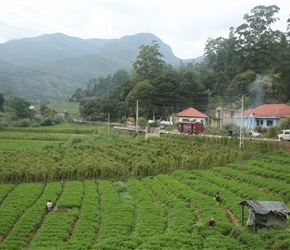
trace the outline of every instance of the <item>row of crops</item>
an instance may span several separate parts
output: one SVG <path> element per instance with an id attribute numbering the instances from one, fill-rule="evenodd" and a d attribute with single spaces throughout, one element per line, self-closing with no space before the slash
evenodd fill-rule
<path id="1" fill-rule="evenodd" d="M 159 138 L 149 138 L 139 137 L 128 139 L 124 139 L 114 134 L 112 134 L 105 144 L 100 142 L 105 139 L 97 135 L 92 135 L 88 138 L 73 138 L 60 141 L 61 137 L 54 138 L 51 146 L 47 145 L 45 148 L 33 149 L 24 149 L 5 151 L 0 152 L 0 182 L 37 182 L 41 181 L 80 180 L 93 178 L 126 180 L 130 178 L 142 178 L 148 176 L 154 176 L 160 173 L 170 173 L 178 169 L 188 170 L 199 169 L 206 169 L 212 166 L 221 166 L 228 163 L 253 157 L 256 151 L 259 154 L 267 152 L 273 148 L 273 144 L 263 141 L 258 141 L 252 140 L 246 141 L 245 146 L 246 150 L 239 150 L 239 141 L 235 138 L 214 138 L 199 136 L 171 135 L 164 135 Z M 38 139 L 42 135 L 37 135 Z"/>
<path id="2" fill-rule="evenodd" d="M 289 208 L 290 202 L 289 188 L 290 178 L 289 160 L 290 154 L 283 151 L 273 151 L 258 159 L 244 162 L 213 166 L 208 169 L 181 169 L 148 177 L 137 179 L 132 177 L 125 180 L 111 180 L 99 179 L 73 180 L 64 182 L 4 183 L 0 184 L 0 249 L 6 250 L 22 249 L 157 249 L 288 249 L 290 245 L 289 230 L 275 229 L 258 231 L 255 235 L 247 226 L 242 227 L 242 216 L 240 202 L 244 200 L 276 200 L 285 202 Z M 53 211 L 46 213 L 45 204 L 50 199 L 54 203 Z M 122 163 L 121 148 L 116 145 L 111 148 L 118 152 L 115 156 Z M 218 190 L 221 194 L 222 202 L 221 206 L 212 198 Z M 212 227 L 208 226 L 206 221 L 213 217 L 216 221 L 216 226 Z M 131 144 L 125 147 L 130 148 Z"/>

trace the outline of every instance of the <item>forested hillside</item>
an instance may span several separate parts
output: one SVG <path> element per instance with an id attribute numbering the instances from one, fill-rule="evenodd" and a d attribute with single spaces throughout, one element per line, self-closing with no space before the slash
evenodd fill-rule
<path id="1" fill-rule="evenodd" d="M 266 103 L 289 103 L 290 99 L 290 25 L 290 20 L 285 24 L 285 31 L 273 30 L 272 27 L 278 19 L 279 7 L 275 5 L 267 6 L 260 5 L 252 9 L 251 14 L 244 14 L 244 23 L 236 27 L 229 27 L 229 37 L 208 38 L 205 45 L 204 61 L 181 62 L 177 63 L 178 59 L 172 53 L 171 48 L 153 35 L 147 34 L 140 34 L 130 37 L 124 37 L 117 41 L 111 40 L 101 47 L 99 41 L 86 41 L 90 46 L 86 45 L 85 55 L 80 56 L 80 52 L 76 44 L 85 45 L 79 39 L 71 40 L 58 34 L 67 43 L 66 48 L 74 47 L 74 52 L 71 59 L 60 55 L 51 61 L 47 58 L 39 60 L 37 70 L 27 70 L 22 64 L 26 61 L 22 58 L 17 69 L 21 74 L 9 73 L 1 74 L 4 97 L 6 98 L 17 93 L 26 97 L 33 102 L 47 103 L 65 98 L 72 102 L 80 102 L 80 112 L 84 119 L 91 120 L 106 120 L 109 113 L 112 120 L 119 120 L 123 117 L 135 116 L 138 102 L 139 115 L 147 119 L 153 117 L 160 118 L 167 117 L 189 107 L 193 107 L 205 113 L 209 110 L 220 106 L 239 109 L 241 105 L 241 96 L 245 96 L 244 108 L 254 107 Z M 0 64 L 7 69 L 19 59 L 14 56 L 14 61 L 6 62 Z M 114 70 L 108 70 L 107 63 L 115 64 Z M 75 75 L 84 76 L 81 72 L 86 72 L 87 80 Z M 33 63 L 33 54 L 30 54 L 29 62 Z M 42 73 L 45 67 L 50 73 Z M 12 84 L 16 78 L 17 88 Z M 60 45 L 55 45 L 56 49 L 60 49 Z M 99 63 L 94 63 L 97 56 Z M 62 81 L 56 83 L 55 78 Z M 38 73 L 40 78 L 34 78 Z M 96 50 L 101 50 L 96 54 Z M 19 77 L 25 71 L 23 76 Z"/>
<path id="2" fill-rule="evenodd" d="M 205 48 L 204 61 L 195 64 L 191 63 L 187 64 L 181 62 L 179 66 L 174 68 L 165 62 L 157 41 L 151 45 L 141 46 L 137 60 L 133 62 L 133 69 L 131 73 L 127 73 L 119 71 L 113 75 L 96 79 L 92 79 L 84 90 L 78 89 L 72 97 L 71 101 L 80 101 L 81 114 L 87 119 L 101 119 L 109 112 L 113 118 L 129 115 L 134 115 L 136 111 L 136 103 L 138 99 L 139 115 L 146 117 L 166 117 L 190 106 L 204 112 L 210 109 L 214 109 L 218 106 L 233 108 L 241 108 L 241 95 L 245 96 L 245 108 L 255 107 L 265 103 L 288 103 L 290 99 L 290 62 L 290 23 L 285 23 L 285 27 L 289 26 L 286 31 L 273 30 L 272 25 L 276 22 L 279 11 L 279 6 L 258 6 L 253 9 L 251 14 L 244 14 L 244 23 L 235 28 L 231 26 L 228 37 L 208 38 Z"/>
<path id="3" fill-rule="evenodd" d="M 1 56 L 0 65 L 0 92 L 7 96 L 19 96 L 27 99 L 33 102 L 43 103 L 64 101 L 75 92 L 76 89 L 85 87 L 89 80 L 95 78 L 112 74 L 121 69 L 129 72 L 132 68 L 131 62 L 135 60 L 141 45 L 147 45 L 151 44 L 153 40 L 157 41 L 164 56 L 164 60 L 173 65 L 178 65 L 180 59 L 175 56 L 170 47 L 153 34 L 147 33 L 140 33 L 135 35 L 122 37 L 118 39 L 82 39 L 75 37 L 71 37 L 64 34 L 56 33 L 57 34 L 43 35 L 37 37 L 12 40 L 0 45 L 0 52 Z"/>

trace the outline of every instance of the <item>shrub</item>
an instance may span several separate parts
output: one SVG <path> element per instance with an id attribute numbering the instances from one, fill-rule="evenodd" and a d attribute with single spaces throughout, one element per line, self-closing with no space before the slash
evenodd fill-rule
<path id="1" fill-rule="evenodd" d="M 31 125 L 31 120 L 27 118 L 19 120 L 18 120 L 14 122 L 13 123 L 14 126 L 17 127 L 30 127 Z"/>
<path id="2" fill-rule="evenodd" d="M 269 128 L 268 133 L 268 137 L 271 138 L 277 138 L 278 131 L 278 127 L 274 126 L 273 126 Z"/>

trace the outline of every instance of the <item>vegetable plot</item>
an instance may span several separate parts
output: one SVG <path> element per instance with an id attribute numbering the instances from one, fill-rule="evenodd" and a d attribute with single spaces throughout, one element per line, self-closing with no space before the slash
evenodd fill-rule
<path id="1" fill-rule="evenodd" d="M 40 183 L 6 184 L 0 184 L 0 250 L 37 249 L 45 250 L 54 249 L 109 249 L 138 249 L 239 249 L 243 250 L 252 249 L 290 249 L 289 230 L 269 229 L 264 229 L 255 234 L 245 226 L 242 228 L 241 206 L 237 205 L 244 199 L 272 200 L 280 200 L 289 205 L 290 200 L 287 176 L 289 172 L 288 161 L 289 154 L 274 152 L 259 160 L 230 164 L 220 167 L 216 166 L 206 170 L 178 170 L 168 174 L 163 174 L 137 179 L 130 178 L 125 181 L 93 180 Z M 44 208 L 48 199 L 52 200 L 53 210 L 47 213 Z M 218 190 L 221 194 L 221 205 L 212 198 Z M 216 222 L 215 226 L 207 226 L 207 221 L 213 217 Z"/>

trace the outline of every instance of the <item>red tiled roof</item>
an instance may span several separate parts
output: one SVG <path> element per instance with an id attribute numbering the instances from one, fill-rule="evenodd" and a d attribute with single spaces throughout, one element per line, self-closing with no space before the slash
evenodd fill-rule
<path id="1" fill-rule="evenodd" d="M 264 104 L 262 105 L 252 109 L 245 110 L 244 112 L 244 116 L 249 116 L 252 112 L 257 117 L 285 117 L 290 116 L 290 106 L 289 106 L 285 104 Z"/>
<path id="2" fill-rule="evenodd" d="M 203 118 L 207 118 L 209 117 L 205 114 L 191 107 L 187 109 L 180 112 L 174 115 L 177 117 L 192 117 Z"/>

